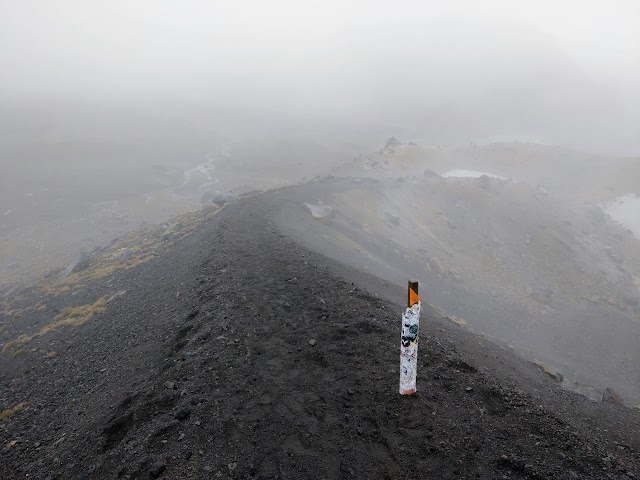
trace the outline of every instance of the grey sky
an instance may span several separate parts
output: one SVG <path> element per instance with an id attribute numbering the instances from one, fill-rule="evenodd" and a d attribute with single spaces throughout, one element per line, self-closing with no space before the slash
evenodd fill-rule
<path id="1" fill-rule="evenodd" d="M 398 125 L 419 131 L 429 130 L 434 143 L 516 137 L 615 152 L 640 154 L 640 1 L 531 1 L 503 0 L 434 2 L 312 1 L 194 1 L 0 0 L 0 93 L 3 101 L 35 101 L 64 98 L 91 102 L 146 101 L 204 102 L 232 106 L 262 108 L 293 115 L 314 115 L 362 123 Z"/>

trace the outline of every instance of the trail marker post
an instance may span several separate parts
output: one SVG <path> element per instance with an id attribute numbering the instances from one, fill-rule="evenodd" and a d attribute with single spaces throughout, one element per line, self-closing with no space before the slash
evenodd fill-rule
<path id="1" fill-rule="evenodd" d="M 418 349 L 418 340 L 420 309 L 420 298 L 418 294 L 418 282 L 408 281 L 408 296 L 407 307 L 402 316 L 400 359 L 400 378 L 399 393 L 403 395 L 410 395 L 416 392 L 417 359 Z"/>

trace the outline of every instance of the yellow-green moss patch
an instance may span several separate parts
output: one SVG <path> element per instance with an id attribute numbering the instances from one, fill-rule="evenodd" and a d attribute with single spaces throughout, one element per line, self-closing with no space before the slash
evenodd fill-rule
<path id="1" fill-rule="evenodd" d="M 43 335 L 51 331 L 64 326 L 78 326 L 83 324 L 92 318 L 96 314 L 104 312 L 107 304 L 107 296 L 103 296 L 94 303 L 75 307 L 68 307 L 62 310 L 60 314 L 56 315 L 53 322 L 44 326 L 37 335 Z"/>
<path id="2" fill-rule="evenodd" d="M 88 304 L 75 307 L 68 307 L 62 310 L 59 314 L 54 317 L 54 321 L 44 326 L 36 333 L 32 335 L 21 335 L 17 338 L 6 343 L 3 348 L 3 352 L 5 352 L 27 343 L 37 336 L 41 336 L 51 331 L 68 326 L 79 326 L 85 323 L 95 315 L 105 311 L 108 300 L 108 296 L 103 296 L 92 304 Z"/>
<path id="3" fill-rule="evenodd" d="M 29 405 L 25 402 L 22 402 L 18 404 L 1 412 L 0 413 L 0 421 L 5 421 L 15 413 L 27 407 Z"/>

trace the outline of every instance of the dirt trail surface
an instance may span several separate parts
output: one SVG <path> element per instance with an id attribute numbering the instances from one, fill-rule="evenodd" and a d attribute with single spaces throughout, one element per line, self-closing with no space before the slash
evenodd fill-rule
<path id="1" fill-rule="evenodd" d="M 307 251 L 280 231 L 275 218 L 284 206 L 291 204 L 285 188 L 234 202 L 156 258 L 127 270 L 116 271 L 107 280 L 90 282 L 74 295 L 38 297 L 48 307 L 8 321 L 22 324 L 32 335 L 64 307 L 94 304 L 106 295 L 109 301 L 82 325 L 54 329 L 25 342 L 21 350 L 0 353 L 0 406 L 5 409 L 0 424 L 0 478 L 73 479 L 158 478 L 187 479 L 230 478 L 333 479 L 342 478 L 633 479 L 640 474 L 639 412 L 613 403 L 595 403 L 560 388 L 530 364 L 515 357 L 510 352 L 443 319 L 425 304 L 422 313 L 417 396 L 403 397 L 397 393 L 400 306 L 382 297 L 405 299 L 403 290 Z"/>

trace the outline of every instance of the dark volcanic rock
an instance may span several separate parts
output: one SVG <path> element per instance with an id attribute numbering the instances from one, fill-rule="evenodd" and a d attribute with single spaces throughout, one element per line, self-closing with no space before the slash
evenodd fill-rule
<path id="1" fill-rule="evenodd" d="M 176 419 L 182 421 L 187 419 L 191 414 L 192 410 L 188 407 L 183 407 L 176 411 L 175 415 L 174 415 Z"/>
<path id="2" fill-rule="evenodd" d="M 152 464 L 151 463 L 149 470 L 149 474 L 150 478 L 158 478 L 166 469 L 166 464 L 162 462 L 156 462 Z"/>

